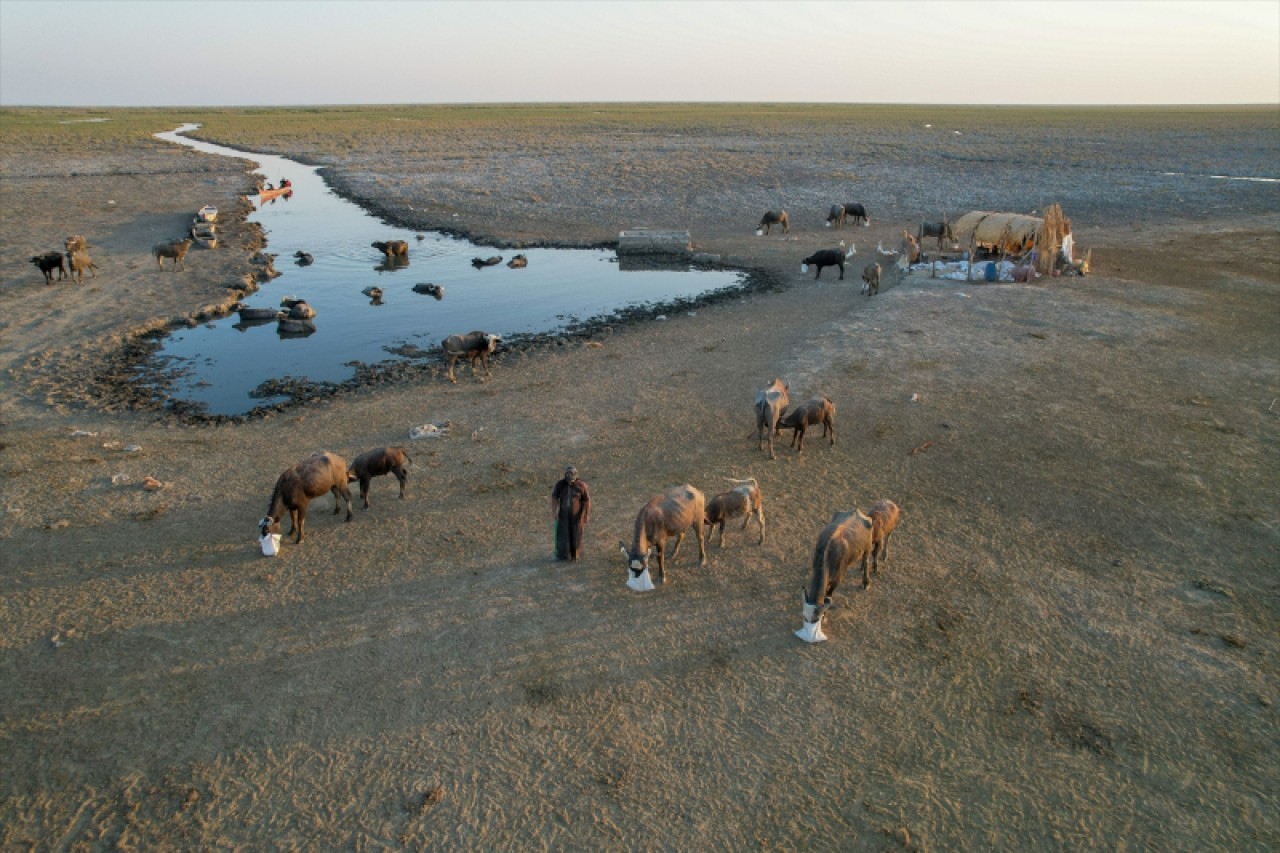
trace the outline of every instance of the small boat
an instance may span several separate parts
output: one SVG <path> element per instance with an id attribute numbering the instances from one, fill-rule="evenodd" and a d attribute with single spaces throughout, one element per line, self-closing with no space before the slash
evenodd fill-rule
<path id="1" fill-rule="evenodd" d="M 190 235 L 195 241 L 199 245 L 205 248 L 215 248 L 217 244 L 216 228 L 212 223 L 204 221 L 198 220 L 191 226 Z"/>
<path id="2" fill-rule="evenodd" d="M 218 212 L 216 206 L 210 205 L 206 205 L 197 211 L 197 220 L 203 222 L 215 222 Z"/>
<path id="3" fill-rule="evenodd" d="M 237 309 L 240 319 L 245 322 L 277 320 L 281 312 L 275 308 L 259 308 L 243 306 Z"/>
<path id="4" fill-rule="evenodd" d="M 281 196 L 291 196 L 292 192 L 292 186 L 272 189 L 260 188 L 258 193 L 260 202 L 264 202 L 269 201 Z"/>

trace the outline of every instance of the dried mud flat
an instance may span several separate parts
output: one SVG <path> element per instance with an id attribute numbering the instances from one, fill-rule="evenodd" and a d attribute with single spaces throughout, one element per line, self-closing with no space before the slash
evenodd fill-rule
<path id="1" fill-rule="evenodd" d="M 922 167 L 895 184 L 863 163 L 849 180 L 848 139 L 822 125 L 708 121 L 700 132 L 636 125 L 551 129 L 459 124 L 443 142 L 374 112 L 367 131 L 260 130 L 205 121 L 210 140 L 321 161 L 351 197 L 420 227 L 450 228 L 496 240 L 595 243 L 628 226 L 689 227 L 702 247 L 778 276 L 787 286 L 566 344 L 504 355 L 489 382 L 419 375 L 239 425 L 193 426 L 117 407 L 120 378 L 102 375 L 138 329 L 217 312 L 244 284 L 262 237 L 229 212 L 220 249 L 191 254 L 187 272 L 157 273 L 148 247 L 178 234 L 202 203 L 233 213 L 250 182 L 240 167 L 147 139 L 50 124 L 46 136 L 1 113 L 0 365 L 4 370 L 0 609 L 0 846 L 7 848 L 384 847 L 494 849 L 814 848 L 825 849 L 1274 849 L 1280 840 L 1277 718 L 1277 377 L 1280 252 L 1273 189 L 1206 186 L 1183 208 L 1211 212 L 1189 222 L 1092 178 L 1063 204 L 1094 256 L 1096 276 L 1019 286 L 895 279 L 872 301 L 856 294 L 857 265 L 843 282 L 800 278 L 797 258 L 831 242 L 816 201 L 864 183 L 874 227 L 847 231 L 863 258 L 908 226 L 935 186 L 965 184 L 964 173 Z M 686 480 L 711 494 L 748 475 L 762 483 L 769 525 L 764 546 L 735 528 L 698 568 L 688 541 L 654 594 L 629 593 L 617 549 L 645 498 Z M 279 470 L 321 447 L 349 456 L 389 442 L 406 444 L 415 461 L 406 502 L 385 479 L 348 526 L 314 503 L 306 541 L 270 561 L 257 553 L 252 533 Z M 894 498 L 905 511 L 889 566 L 867 592 L 845 581 L 820 646 L 801 644 L 799 592 L 817 533 L 832 511 Z M 825 393 L 836 402 L 838 438 L 764 459 L 751 435 L 750 397 L 776 375 L 788 379 L 794 400 Z M 546 494 L 567 461 L 578 465 L 597 502 L 582 563 L 553 562 Z M 82 285 L 45 286 L 26 258 L 82 231 L 102 269 Z M 788 237 L 753 238 L 750 227 L 779 193 L 799 222 Z M 1022 178 L 1001 188 L 1015 210 L 1035 158 L 1007 140 L 994 147 Z M 449 437 L 407 442 L 411 425 L 446 421 Z"/>

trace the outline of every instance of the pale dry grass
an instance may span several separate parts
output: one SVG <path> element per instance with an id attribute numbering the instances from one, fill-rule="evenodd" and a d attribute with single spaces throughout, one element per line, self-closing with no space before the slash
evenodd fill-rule
<path id="1" fill-rule="evenodd" d="M 791 287 L 599 336 L 600 348 L 572 345 L 503 356 L 490 382 L 432 380 L 364 391 L 250 424 L 192 428 L 78 407 L 68 392 L 77 373 L 29 386 L 23 370 L 7 373 L 0 580 L 0 846 L 37 848 L 376 847 L 523 849 L 817 848 L 822 849 L 1272 849 L 1280 838 L 1275 715 L 1277 506 L 1274 397 L 1277 257 L 1273 233 L 1224 226 L 1166 242 L 1097 246 L 1099 276 L 1016 287 L 892 281 L 870 301 L 852 283 L 790 279 Z M 664 162 L 692 172 L 701 217 L 730 197 L 709 242 L 791 275 L 795 255 L 832 238 L 804 224 L 793 241 L 732 237 L 739 214 L 751 223 L 760 189 L 699 152 L 616 162 L 611 147 L 581 178 L 557 159 L 575 151 L 548 109 L 537 134 L 547 164 L 503 178 L 533 198 L 548 174 L 576 181 L 548 196 L 566 238 L 584 241 L 592 199 L 665 178 Z M 737 533 L 699 569 L 688 541 L 665 587 L 644 597 L 627 592 L 618 547 L 642 502 L 668 484 L 687 481 L 713 492 L 731 475 L 760 480 L 770 522 L 764 547 Z M 404 503 L 388 480 L 374 481 L 373 509 L 345 525 L 317 500 L 304 544 L 267 561 L 252 540 L 276 474 L 321 447 L 349 455 L 387 443 L 406 443 L 416 463 Z M 833 511 L 892 497 L 905 511 L 888 566 L 867 592 L 845 581 L 821 647 L 798 642 L 800 589 L 816 535 Z M 61 308 L 73 292 L 101 328 L 132 324 L 145 304 L 198 304 L 218 279 L 209 269 L 169 278 L 123 264 L 146 250 L 142 226 L 115 223 L 120 263 L 98 291 L 56 289 L 6 276 L 5 306 Z M 839 440 L 766 461 L 751 430 L 750 395 L 780 374 L 797 400 L 822 393 L 837 401 Z M 576 463 L 597 499 L 583 563 L 554 563 L 546 494 L 565 461 Z M 318 146 L 408 145 L 414 134 L 368 142 L 395 111 L 298 112 Z M 95 330 L 63 342 L 10 320 L 7 367 L 35 340 L 51 365 L 88 363 L 103 344 Z M 808 118 L 755 134 L 721 116 L 704 130 L 753 164 L 784 135 L 835 133 Z M 468 152 L 501 149 L 522 111 L 464 111 L 454 127 L 426 109 Z M 189 181 L 171 173 L 129 193 L 133 176 L 95 177 L 112 196 L 185 210 Z M 3 221 L 6 241 L 60 233 L 57 206 L 43 192 Z M 450 420 L 449 439 L 407 443 L 408 426 Z M 696 136 L 698 121 L 676 108 L 649 122 Z M 265 135 L 293 118 L 237 116 Z M 167 483 L 158 493 L 136 486 L 145 474 Z M 368 173 L 387 183 L 399 172 L 387 164 Z M 134 297 L 115 309 L 109 285 Z M 128 455 L 103 443 L 141 444 Z"/>

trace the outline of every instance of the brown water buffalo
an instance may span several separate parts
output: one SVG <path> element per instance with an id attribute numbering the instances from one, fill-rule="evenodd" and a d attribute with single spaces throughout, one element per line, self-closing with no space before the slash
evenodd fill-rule
<path id="1" fill-rule="evenodd" d="M 864 267 L 862 274 L 862 278 L 864 283 L 862 287 L 862 294 L 868 296 L 877 295 L 880 287 L 882 273 L 882 269 L 879 263 L 873 262 Z"/>
<path id="2" fill-rule="evenodd" d="M 769 386 L 757 392 L 755 399 L 756 424 L 758 436 L 758 449 L 764 443 L 767 434 L 769 458 L 775 459 L 774 444 L 775 435 L 779 432 L 779 421 L 789 403 L 788 386 L 780 378 L 776 378 Z"/>
<path id="3" fill-rule="evenodd" d="M 648 562 L 651 555 L 657 553 L 658 582 L 665 583 L 665 545 L 670 537 L 676 536 L 676 543 L 670 556 L 674 560 L 687 532 L 694 531 L 699 544 L 701 565 L 707 561 L 704 530 L 705 512 L 705 499 L 703 493 L 689 484 L 669 488 L 665 493 L 651 498 L 641 509 L 636 519 L 633 540 L 630 547 L 620 540 L 619 544 L 632 576 L 627 585 L 638 590 L 652 588 L 642 585 L 642 578 L 647 578 Z"/>
<path id="4" fill-rule="evenodd" d="M 345 460 L 333 453 L 325 452 L 314 455 L 295 464 L 280 475 L 270 500 L 267 516 L 258 523 L 260 536 L 280 532 L 280 523 L 285 512 L 289 513 L 291 524 L 290 534 L 296 534 L 295 543 L 303 541 L 305 521 L 309 501 L 331 491 L 335 498 L 334 515 L 339 512 L 344 502 L 346 506 L 346 522 L 352 519 L 351 495 L 348 486 L 348 472 Z"/>
<path id="5" fill-rule="evenodd" d="M 362 453 L 354 459 L 348 471 L 348 482 L 358 481 L 360 485 L 360 494 L 364 510 L 368 510 L 370 506 L 368 498 L 370 484 L 372 477 L 394 474 L 399 482 L 399 498 L 404 500 L 408 469 L 411 461 L 402 447 L 382 447 Z"/>
<path id="6" fill-rule="evenodd" d="M 869 585 L 868 563 L 872 549 L 872 520 L 856 508 L 850 512 L 838 512 L 833 515 L 830 523 L 822 530 L 814 550 L 810 575 L 802 591 L 804 629 L 796 633 L 808 642 L 817 642 L 827 639 L 821 632 L 821 622 L 824 614 L 831 607 L 833 594 L 840 584 L 848 567 L 861 560 L 864 586 Z"/>
<path id="7" fill-rule="evenodd" d="M 729 479 L 736 486 L 732 490 L 718 494 L 707 502 L 705 510 L 705 524 L 708 530 L 708 541 L 713 540 L 717 527 L 720 535 L 720 547 L 724 548 L 724 534 L 726 522 L 739 517 L 743 518 L 742 531 L 754 516 L 758 524 L 760 535 L 759 544 L 763 544 L 765 536 L 765 523 L 762 492 L 755 478 L 747 479 Z"/>
<path id="8" fill-rule="evenodd" d="M 784 415 L 779 421 L 779 428 L 793 428 L 792 446 L 802 453 L 805 430 L 809 427 L 821 423 L 823 427 L 823 437 L 830 436 L 830 444 L 835 445 L 835 433 L 834 422 L 836 411 L 833 403 L 827 397 L 817 397 L 809 400 Z"/>
<path id="9" fill-rule="evenodd" d="M 887 563 L 888 557 L 888 542 L 900 519 L 900 509 L 893 501 L 885 499 L 879 501 L 872 505 L 867 514 L 872 519 L 872 540 L 871 573 L 878 575 L 880 563 L 882 559 Z"/>
<path id="10" fill-rule="evenodd" d="M 784 234 L 789 232 L 789 222 L 788 215 L 785 210 L 774 211 L 769 209 L 763 215 L 757 228 L 757 232 L 763 231 L 766 234 L 770 233 L 770 230 L 773 225 L 779 225 L 782 227 Z"/>
<path id="11" fill-rule="evenodd" d="M 394 240 L 392 241 L 375 241 L 370 245 L 374 248 L 377 249 L 387 256 L 408 256 L 408 242 L 401 240 Z"/>
<path id="12" fill-rule="evenodd" d="M 168 258 L 173 260 L 172 270 L 176 271 L 180 266 L 185 270 L 184 258 L 192 243 L 191 238 L 183 241 L 159 244 L 153 247 L 153 255 L 156 257 L 159 269 L 163 270 L 163 259 Z"/>
<path id="13" fill-rule="evenodd" d="M 91 261 L 86 251 L 82 249 L 67 253 L 68 277 L 75 279 L 82 284 L 84 271 L 88 270 L 92 277 L 96 278 L 97 265 Z"/>

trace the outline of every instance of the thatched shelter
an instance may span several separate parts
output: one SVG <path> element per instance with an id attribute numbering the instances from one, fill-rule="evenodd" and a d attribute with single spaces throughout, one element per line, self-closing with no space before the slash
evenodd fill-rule
<path id="1" fill-rule="evenodd" d="M 1036 249 L 1035 264 L 1037 271 L 1045 275 L 1054 267 L 1065 237 L 1071 234 L 1071 222 L 1063 215 L 1059 204 L 1053 204 L 1047 210 L 1044 218 L 1014 213 L 975 211 L 965 214 L 951 224 L 956 240 L 962 245 L 967 245 L 971 251 L 981 248 L 1004 255 L 1019 256 Z"/>

